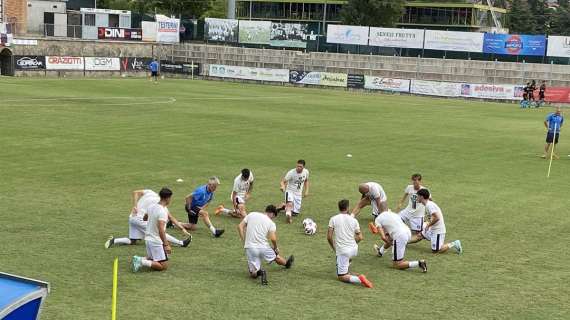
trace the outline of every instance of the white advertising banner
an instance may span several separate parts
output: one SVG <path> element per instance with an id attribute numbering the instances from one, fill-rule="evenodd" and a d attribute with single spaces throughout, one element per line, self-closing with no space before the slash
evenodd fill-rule
<path id="1" fill-rule="evenodd" d="M 457 97 L 461 96 L 461 83 L 443 82 L 435 81 L 411 80 L 410 92 L 414 94 L 427 95 L 437 96 L 452 97 Z"/>
<path id="2" fill-rule="evenodd" d="M 560 36 L 548 36 L 548 40 L 547 55 L 554 57 L 570 57 L 570 37 Z"/>
<path id="3" fill-rule="evenodd" d="M 368 39 L 369 27 L 358 26 L 338 25 L 327 25 L 327 37 L 326 42 L 329 43 L 349 44 L 358 45 L 368 45 Z"/>
<path id="4" fill-rule="evenodd" d="M 262 44 L 270 45 L 271 21 L 255 21 L 239 20 L 239 43 Z"/>
<path id="5" fill-rule="evenodd" d="M 141 22 L 142 32 L 142 41 L 149 42 L 156 42 L 157 29 L 157 25 L 156 22 L 144 21 Z"/>
<path id="6" fill-rule="evenodd" d="M 59 56 L 46 56 L 46 70 L 73 70 L 84 71 L 84 57 Z"/>
<path id="7" fill-rule="evenodd" d="M 425 43 L 424 48 L 426 49 L 450 51 L 479 52 L 479 53 L 483 52 L 484 34 L 485 33 L 448 31 L 426 30 L 425 33 Z"/>
<path id="8" fill-rule="evenodd" d="M 277 69 L 259 68 L 236 66 L 232 66 L 211 64 L 209 67 L 209 75 L 214 77 L 231 78 L 253 80 L 264 81 L 285 82 L 289 82 L 289 70 L 285 69 Z"/>
<path id="9" fill-rule="evenodd" d="M 369 44 L 371 46 L 393 47 L 402 48 L 416 48 L 420 49 L 423 48 L 424 36 L 424 30 L 410 29 L 384 28 L 374 27 L 370 27 Z"/>
<path id="10" fill-rule="evenodd" d="M 521 100 L 522 98 L 519 93 L 521 86 L 513 85 L 497 85 L 475 84 L 461 84 L 461 96 L 466 97 L 473 98 L 490 99 L 513 100 Z"/>
<path id="11" fill-rule="evenodd" d="M 387 78 L 372 76 L 365 76 L 365 82 L 364 87 L 365 89 L 378 90 L 392 91 L 399 92 L 410 92 L 410 84 L 411 80 L 405 79 L 401 79 Z"/>
<path id="12" fill-rule="evenodd" d="M 85 71 L 120 71 L 120 58 L 98 57 L 85 57 Z"/>
<path id="13" fill-rule="evenodd" d="M 170 18 L 163 15 L 156 15 L 156 41 L 163 43 L 180 43 L 180 20 L 175 18 Z"/>

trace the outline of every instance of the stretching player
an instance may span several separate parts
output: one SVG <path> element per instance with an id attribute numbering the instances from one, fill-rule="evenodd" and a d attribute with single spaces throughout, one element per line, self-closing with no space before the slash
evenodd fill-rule
<path id="1" fill-rule="evenodd" d="M 356 207 L 352 211 L 352 216 L 355 217 L 360 213 L 361 209 L 369 205 L 373 206 L 372 207 L 372 216 L 374 220 L 380 213 L 388 209 L 387 202 L 387 196 L 384 190 L 381 185 L 375 182 L 368 182 L 366 183 L 361 183 L 358 189 L 361 194 L 361 198 Z M 375 234 L 379 232 L 378 231 L 375 226 L 374 222 L 370 222 L 368 226 L 371 232 Z"/>
<path id="2" fill-rule="evenodd" d="M 132 192 L 132 199 L 133 207 L 130 215 L 129 216 L 129 238 L 115 238 L 112 236 L 106 241 L 105 248 L 109 248 L 115 245 L 133 245 L 144 238 L 147 226 L 147 222 L 145 217 L 149 208 L 160 201 L 159 195 L 155 192 L 148 189 L 136 190 Z M 177 225 L 188 238 L 185 240 L 179 240 L 166 233 L 166 237 L 169 242 L 182 247 L 187 247 L 190 243 L 192 239 L 191 235 L 186 231 L 178 220 L 168 212 L 170 221 L 174 224 Z"/>
<path id="3" fill-rule="evenodd" d="M 305 160 L 298 160 L 295 169 L 291 169 L 282 179 L 280 183 L 280 190 L 284 193 L 285 197 L 284 204 L 282 204 L 280 210 L 285 209 L 287 223 L 292 223 L 292 217 L 300 214 L 302 201 L 302 197 L 307 197 L 309 193 L 309 172 L 305 167 Z"/>
<path id="4" fill-rule="evenodd" d="M 422 232 L 424 216 L 425 208 L 422 204 L 417 201 L 417 191 L 425 188 L 421 183 L 422 178 L 421 174 L 416 173 L 411 176 L 412 184 L 407 186 L 404 191 L 404 195 L 400 201 L 396 210 L 399 214 L 400 218 L 409 226 L 413 234 Z M 408 199 L 408 203 L 407 207 L 400 211 L 400 207 L 401 208 L 406 199 Z"/>
<path id="5" fill-rule="evenodd" d="M 183 227 L 190 230 L 196 230 L 199 216 L 201 217 L 206 225 L 210 230 L 213 236 L 217 238 L 221 236 L 225 231 L 222 229 L 216 229 L 209 219 L 209 215 L 206 209 L 208 205 L 214 197 L 214 193 L 220 183 L 219 179 L 216 177 L 211 177 L 206 185 L 200 186 L 185 198 L 186 203 L 185 208 L 188 214 L 189 223 L 182 224 Z"/>
<path id="6" fill-rule="evenodd" d="M 421 203 L 425 206 L 425 210 L 428 221 L 425 225 L 422 232 L 413 237 L 419 240 L 424 239 L 431 241 L 431 248 L 433 253 L 443 253 L 452 248 L 459 254 L 463 252 L 460 239 L 445 244 L 445 239 L 446 229 L 442 211 L 436 203 L 430 200 L 430 192 L 426 189 L 422 189 L 417 192 L 418 200 Z M 415 239 L 411 241 L 415 242 Z"/>
<path id="7" fill-rule="evenodd" d="M 348 283 L 359 284 L 371 289 L 373 285 L 363 274 L 359 275 L 349 273 L 349 267 L 352 258 L 358 255 L 358 243 L 363 239 L 358 222 L 355 218 L 350 215 L 348 211 L 349 205 L 349 201 L 345 199 L 338 202 L 338 206 L 340 213 L 332 217 L 329 222 L 327 237 L 328 242 L 336 255 L 337 276 L 340 281 Z"/>
<path id="8" fill-rule="evenodd" d="M 253 172 L 245 167 L 238 176 L 234 179 L 234 183 L 232 192 L 230 197 L 233 204 L 233 209 L 224 208 L 223 203 L 216 208 L 215 213 L 217 215 L 221 214 L 230 215 L 234 217 L 243 219 L 247 214 L 245 204 L 247 200 L 249 200 L 253 186 L 254 179 Z"/>
<path id="9" fill-rule="evenodd" d="M 294 261 L 294 256 L 292 255 L 286 260 L 279 254 L 279 250 L 277 245 L 276 226 L 272 220 L 277 216 L 277 211 L 276 207 L 272 205 L 268 205 L 265 210 L 265 213 L 253 212 L 249 213 L 240 223 L 237 228 L 240 237 L 244 244 L 250 276 L 253 278 L 261 277 L 261 285 L 268 285 L 266 272 L 261 266 L 262 259 L 269 263 L 275 262 L 279 265 L 285 266 L 288 270 L 292 265 Z M 269 245 L 268 240 L 271 241 L 272 246 Z"/>
<path id="10" fill-rule="evenodd" d="M 383 246 L 374 245 L 374 248 L 378 256 L 382 257 L 386 249 L 392 247 L 393 263 L 394 268 L 402 270 L 410 268 L 420 268 L 423 272 L 427 272 L 427 264 L 425 260 L 409 261 L 404 260 L 405 251 L 408 242 L 411 238 L 411 232 L 398 215 L 390 211 L 385 211 L 376 218 L 375 223 L 381 238 L 384 242 Z"/>

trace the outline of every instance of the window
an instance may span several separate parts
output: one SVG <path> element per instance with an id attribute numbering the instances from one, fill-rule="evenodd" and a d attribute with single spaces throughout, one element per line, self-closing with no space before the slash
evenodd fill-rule
<path id="1" fill-rule="evenodd" d="M 109 17 L 109 27 L 115 27 L 115 28 L 119 27 L 119 15 L 115 14 L 110 14 Z"/>
<path id="2" fill-rule="evenodd" d="M 95 26 L 95 14 L 85 14 L 84 17 L 84 25 L 89 26 Z"/>

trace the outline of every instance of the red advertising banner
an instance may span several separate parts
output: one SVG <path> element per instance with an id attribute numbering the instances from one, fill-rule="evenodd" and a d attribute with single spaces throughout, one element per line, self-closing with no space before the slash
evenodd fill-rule
<path id="1" fill-rule="evenodd" d="M 545 101 L 549 102 L 562 103 L 570 103 L 570 87 L 548 87 L 545 92 Z M 539 93 L 535 92 L 535 97 L 538 98 L 537 94 Z"/>
<path id="2" fill-rule="evenodd" d="M 142 30 L 140 29 L 122 28 L 100 27 L 98 29 L 98 39 L 112 40 L 135 41 L 142 41 Z"/>

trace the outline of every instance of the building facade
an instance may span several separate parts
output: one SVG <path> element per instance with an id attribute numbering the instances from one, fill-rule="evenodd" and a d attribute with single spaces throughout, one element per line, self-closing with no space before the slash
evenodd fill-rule
<path id="1" fill-rule="evenodd" d="M 27 33 L 27 0 L 0 0 L 2 3 L 2 19 L 4 23 L 10 24 L 11 29 L 13 34 L 19 35 Z"/>

